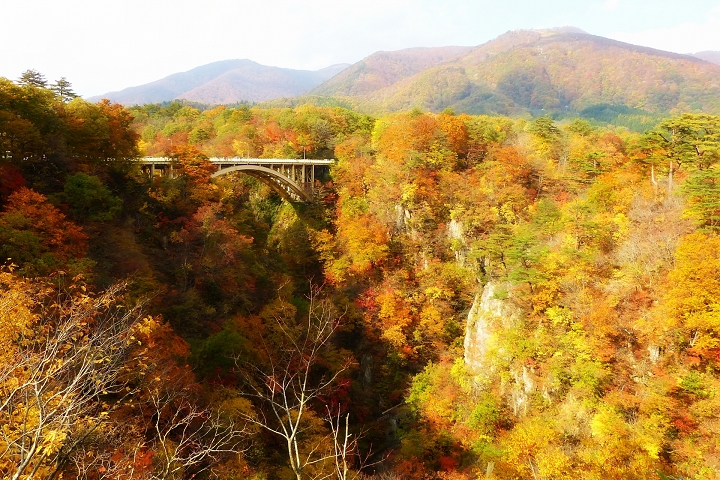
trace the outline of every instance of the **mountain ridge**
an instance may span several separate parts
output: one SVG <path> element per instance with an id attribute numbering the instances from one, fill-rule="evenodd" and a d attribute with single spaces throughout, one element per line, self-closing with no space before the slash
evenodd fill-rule
<path id="1" fill-rule="evenodd" d="M 209 104 L 234 103 L 241 101 L 261 101 L 290 96 L 297 96 L 327 80 L 349 66 L 349 64 L 337 64 L 315 71 L 266 66 L 248 59 L 234 59 L 214 62 L 191 69 L 185 72 L 179 72 L 149 83 L 88 98 L 89 101 L 98 101 L 104 98 L 126 105 L 157 103 L 179 99 Z"/>
<path id="2" fill-rule="evenodd" d="M 335 94 L 362 93 L 373 90 L 373 86 L 381 85 L 386 86 L 393 84 L 397 81 L 444 62 L 474 48 L 474 47 L 450 46 L 446 47 L 417 47 L 395 51 L 378 51 L 349 67 L 321 85 L 307 93 L 313 94 L 321 87 L 323 92 L 331 92 Z M 380 66 L 381 74 L 367 74 L 373 69 L 377 70 Z"/>
<path id="3" fill-rule="evenodd" d="M 409 109 L 415 107 L 437 112 L 449 107 L 459 112 L 509 114 L 580 111 L 597 104 L 621 105 L 654 113 L 677 111 L 701 111 L 720 112 L 720 101 L 716 92 L 720 87 L 720 67 L 696 56 L 669 52 L 622 42 L 573 30 L 553 30 L 519 30 L 509 32 L 436 65 L 375 89 L 357 93 L 350 91 L 345 97 L 364 104 L 367 111 L 381 113 Z M 312 94 L 320 96 L 338 95 L 332 85 L 341 75 L 312 90 Z M 365 71 L 366 76 L 374 73 Z"/>
<path id="4" fill-rule="evenodd" d="M 720 52 L 705 51 L 694 54 L 680 54 L 632 44 L 590 34 L 578 28 L 565 26 L 551 29 L 510 31 L 478 46 L 417 47 L 394 51 L 377 51 L 352 65 L 339 64 L 315 71 L 268 67 L 248 59 L 214 62 L 146 84 L 105 95 L 112 100 L 126 104 L 153 103 L 177 99 L 213 105 L 236 103 L 240 101 L 263 102 L 278 106 L 307 102 L 353 105 L 367 113 L 384 113 L 418 108 L 438 112 L 450 107 L 459 113 L 515 115 L 580 112 L 599 106 L 627 108 L 639 115 L 656 115 L 685 111 L 720 113 Z"/>

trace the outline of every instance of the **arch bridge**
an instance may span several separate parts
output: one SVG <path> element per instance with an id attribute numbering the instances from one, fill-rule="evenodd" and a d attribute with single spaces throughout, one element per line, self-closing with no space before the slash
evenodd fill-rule
<path id="1" fill-rule="evenodd" d="M 235 157 L 228 158 L 214 157 L 208 160 L 217 167 L 217 171 L 211 177 L 218 177 L 232 172 L 239 171 L 259 179 L 268 185 L 287 200 L 301 202 L 312 202 L 316 178 L 320 178 L 326 174 L 329 167 L 335 161 L 330 159 L 266 159 Z M 156 176 L 169 176 L 174 177 L 177 171 L 177 161 L 169 157 L 145 157 L 140 160 L 141 167 L 152 179 Z"/>

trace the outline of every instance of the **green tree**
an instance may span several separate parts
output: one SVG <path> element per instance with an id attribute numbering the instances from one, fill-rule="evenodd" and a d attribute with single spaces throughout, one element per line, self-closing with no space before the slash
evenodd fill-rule
<path id="1" fill-rule="evenodd" d="M 715 230 L 720 230 L 720 168 L 709 168 L 704 170 L 699 170 L 693 173 L 683 185 L 681 190 L 688 198 L 687 214 L 695 220 L 702 227 Z"/>
<path id="2" fill-rule="evenodd" d="M 69 177 L 66 182 L 64 188 L 64 199 L 70 204 L 72 213 L 75 218 L 100 222 L 109 221 L 116 217 L 121 210 L 122 206 L 122 201 L 111 193 L 111 191 L 102 183 L 98 177 L 87 175 L 82 173 L 78 173 Z"/>
<path id="3" fill-rule="evenodd" d="M 642 140 L 642 147 L 653 170 L 656 164 L 667 162 L 668 174 L 668 190 L 673 189 L 673 176 L 675 171 L 683 166 L 687 165 L 703 170 L 720 161 L 720 117 L 706 114 L 683 114 L 660 123 L 655 129 L 647 133 Z"/>
<path id="4" fill-rule="evenodd" d="M 53 90 L 61 101 L 68 102 L 75 98 L 79 96 L 72 90 L 72 84 L 64 77 L 62 77 L 49 87 Z"/>
<path id="5" fill-rule="evenodd" d="M 47 81 L 44 76 L 39 72 L 33 69 L 29 69 L 22 73 L 17 83 L 21 85 L 27 86 L 31 86 L 43 88 L 47 88 Z"/>
<path id="6" fill-rule="evenodd" d="M 532 136 L 537 154 L 542 158 L 563 163 L 566 156 L 563 133 L 555 124 L 552 118 L 545 116 L 536 119 L 527 125 L 527 130 Z"/>

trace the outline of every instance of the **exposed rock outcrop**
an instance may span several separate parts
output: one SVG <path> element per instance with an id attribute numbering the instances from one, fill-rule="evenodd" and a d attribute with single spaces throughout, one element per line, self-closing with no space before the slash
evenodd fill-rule
<path id="1" fill-rule="evenodd" d="M 512 371 L 511 373 L 515 383 L 510 392 L 510 404 L 513 410 L 514 416 L 523 416 L 527 414 L 530 403 L 530 395 L 535 388 L 536 384 L 529 370 L 525 365 L 520 371 Z"/>
<path id="2" fill-rule="evenodd" d="M 454 252 L 456 260 L 461 266 L 464 266 L 467 258 L 468 251 L 466 243 L 464 222 L 451 219 L 448 225 L 448 237 L 451 241 L 451 247 Z"/>
<path id="3" fill-rule="evenodd" d="M 518 309 L 507 299 L 509 283 L 488 282 L 484 287 L 482 293 L 477 294 L 468 315 L 464 343 L 464 358 L 469 370 L 478 372 L 482 371 L 492 332 L 493 326 L 504 325 L 508 326 L 514 324 L 519 314 Z"/>

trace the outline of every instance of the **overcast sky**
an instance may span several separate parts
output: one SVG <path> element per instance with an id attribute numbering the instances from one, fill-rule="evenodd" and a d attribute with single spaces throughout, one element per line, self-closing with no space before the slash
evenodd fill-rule
<path id="1" fill-rule="evenodd" d="M 572 25 L 591 33 L 633 43 L 681 53 L 720 49 L 720 0 L 271 0 L 0 0 L 0 75 L 14 80 L 26 69 L 37 69 L 52 81 L 64 76 L 72 83 L 76 92 L 84 96 L 100 94 L 148 82 L 218 60 L 248 58 L 266 65 L 303 69 L 317 69 L 338 63 L 353 63 L 379 50 L 394 50 L 418 46 L 479 45 L 510 30 L 554 27 Z"/>

